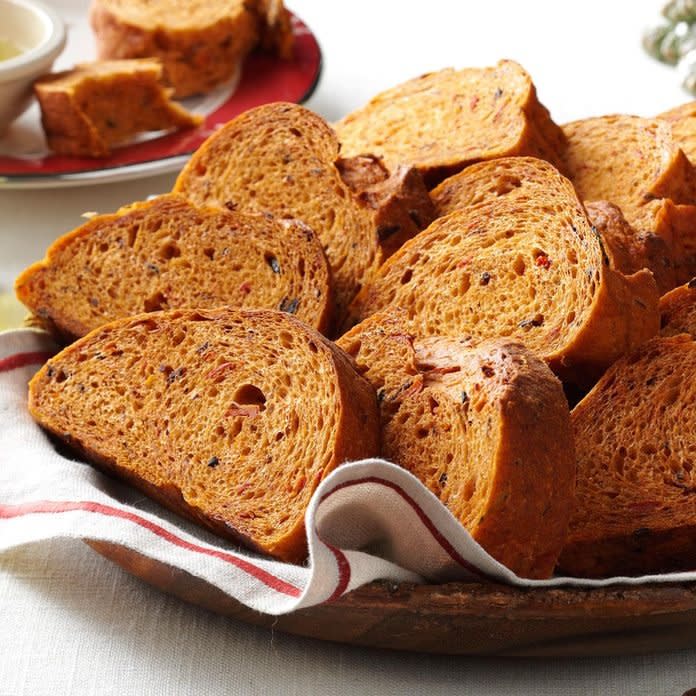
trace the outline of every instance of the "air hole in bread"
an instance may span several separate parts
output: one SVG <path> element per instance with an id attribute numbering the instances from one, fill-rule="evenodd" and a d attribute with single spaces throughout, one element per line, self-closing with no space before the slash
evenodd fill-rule
<path id="1" fill-rule="evenodd" d="M 402 276 L 401 281 L 400 281 L 402 285 L 409 283 L 411 281 L 413 274 L 413 272 L 410 268 L 406 270 Z"/>
<path id="2" fill-rule="evenodd" d="M 517 177 L 511 177 L 513 176 L 499 179 L 496 183 L 494 191 L 497 196 L 502 196 L 521 186 L 521 180 Z"/>
<path id="3" fill-rule="evenodd" d="M 526 265 L 522 256 L 518 255 L 515 260 L 513 264 L 513 269 L 515 273 L 519 276 L 524 275 L 526 270 Z"/>
<path id="4" fill-rule="evenodd" d="M 162 292 L 157 292 L 144 300 L 143 306 L 144 312 L 152 312 L 161 310 L 167 307 L 168 305 L 166 296 Z"/>
<path id="5" fill-rule="evenodd" d="M 248 384 L 244 384 L 239 387 L 235 393 L 233 399 L 235 403 L 241 406 L 258 406 L 260 411 L 264 411 L 266 407 L 266 398 L 262 390 L 254 385 Z"/>

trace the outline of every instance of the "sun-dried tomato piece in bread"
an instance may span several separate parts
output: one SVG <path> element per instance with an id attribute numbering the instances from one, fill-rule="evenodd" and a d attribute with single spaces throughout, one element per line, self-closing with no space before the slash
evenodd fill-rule
<path id="1" fill-rule="evenodd" d="M 582 577 L 599 577 L 696 569 L 696 444 L 694 440 L 694 386 L 696 382 L 696 343 L 689 336 L 653 339 L 616 363 L 571 413 L 577 456 L 576 508 L 571 520 L 568 540 L 559 560 L 559 572 Z"/>
<path id="2" fill-rule="evenodd" d="M 677 283 L 685 282 L 696 273 L 696 171 L 674 138 L 671 126 L 665 121 L 628 116 L 615 115 L 586 119 L 568 124 L 563 128 L 568 140 L 565 163 L 570 177 L 582 200 L 606 200 L 618 206 L 628 222 L 638 234 L 654 234 L 664 239 L 673 254 Z"/>
<path id="3" fill-rule="evenodd" d="M 562 379 L 582 383 L 592 382 L 618 357 L 657 333 L 659 327 L 657 287 L 648 270 L 627 277 L 612 269 L 602 247 L 570 182 L 557 173 L 548 177 L 544 194 L 532 191 L 509 197 L 502 195 L 488 202 L 457 210 L 438 219 L 398 251 L 380 269 L 376 278 L 359 293 L 351 307 L 351 318 L 358 321 L 390 305 L 406 308 L 412 330 L 417 336 L 444 335 L 481 339 L 503 337 L 520 341 L 543 357 Z"/>
<path id="4" fill-rule="evenodd" d="M 335 126 L 345 157 L 370 153 L 382 156 L 390 169 L 400 164 L 412 165 L 422 172 L 431 185 L 475 162 L 513 155 L 530 155 L 546 159 L 560 167 L 565 140 L 562 131 L 551 119 L 547 110 L 537 99 L 536 90 L 529 75 L 516 62 L 505 60 L 492 67 L 443 70 L 418 77 L 380 93 L 364 106 L 343 118 Z"/>
<path id="5" fill-rule="evenodd" d="M 29 409 L 37 421 L 101 469 L 126 480 L 162 504 L 220 534 L 287 561 L 300 562 L 306 555 L 304 514 L 314 489 L 329 472 L 344 462 L 379 454 L 379 415 L 374 389 L 358 374 L 347 356 L 313 329 L 287 314 L 269 310 L 173 310 L 123 319 L 97 329 L 50 360 L 30 382 Z"/>
<path id="6" fill-rule="evenodd" d="M 292 51 L 293 36 L 288 13 L 279 0 L 227 0 L 223 2 L 176 2 L 172 0 L 93 0 L 90 9 L 90 20 L 100 59 L 158 58 L 164 66 L 164 77 L 179 98 L 207 92 L 235 76 L 247 55 L 259 42 L 288 58 Z"/>
<path id="7" fill-rule="evenodd" d="M 202 117 L 194 115 L 169 99 L 171 91 L 161 84 L 162 66 L 157 60 L 143 59 L 138 60 L 109 61 L 81 64 L 70 70 L 45 76 L 34 83 L 34 90 L 41 109 L 42 123 L 48 145 L 56 153 L 75 156 L 108 157 L 113 148 L 128 142 L 135 135 L 150 131 L 160 131 L 195 127 L 202 122 Z"/>
<path id="8" fill-rule="evenodd" d="M 460 339 L 436 337 L 416 339 L 409 333 L 406 312 L 374 315 L 339 339 L 338 344 L 354 357 L 359 371 L 378 389 L 383 432 L 383 456 L 414 473 L 446 505 L 488 553 L 522 577 L 543 578 L 551 575 L 563 545 L 572 508 L 575 474 L 575 463 L 569 411 L 561 384 L 544 362 L 520 344 L 506 339 L 493 339 L 472 348 Z"/>
<path id="9" fill-rule="evenodd" d="M 660 298 L 659 307 L 661 318 L 661 325 L 660 336 L 671 336 L 686 333 L 696 337 L 696 278 L 687 283 L 674 289 Z"/>
<path id="10" fill-rule="evenodd" d="M 330 272 L 319 241 L 308 227 L 294 221 L 278 222 L 259 215 L 195 207 L 179 195 L 170 194 L 123 208 L 114 214 L 97 216 L 53 243 L 44 259 L 25 270 L 16 281 L 16 295 L 33 312 L 63 337 L 73 340 L 114 319 L 160 309 L 234 307 L 278 309 L 288 312 L 321 331 L 326 331 L 331 319 L 331 293 Z"/>
<path id="11" fill-rule="evenodd" d="M 335 280 L 337 313 L 341 315 L 358 290 L 374 273 L 392 249 L 396 239 L 400 242 L 415 235 L 420 229 L 413 218 L 400 212 L 401 207 L 414 208 L 414 190 L 419 183 L 408 177 L 408 193 L 389 192 L 386 196 L 364 200 L 343 179 L 337 165 L 339 146 L 335 134 L 321 117 L 298 105 L 286 103 L 273 103 L 250 110 L 237 117 L 211 136 L 193 156 L 178 178 L 174 189 L 196 203 L 261 211 L 279 218 L 290 217 L 302 220 L 316 232 L 325 249 Z M 424 185 L 420 182 L 420 198 L 430 205 Z M 429 219 L 417 221 L 427 225 Z M 396 185 L 399 192 L 406 186 Z"/>

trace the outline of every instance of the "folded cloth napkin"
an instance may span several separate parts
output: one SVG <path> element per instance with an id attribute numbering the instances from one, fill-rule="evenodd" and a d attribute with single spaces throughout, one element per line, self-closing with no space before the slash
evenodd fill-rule
<path id="1" fill-rule="evenodd" d="M 57 349 L 45 333 L 28 329 L 0 333 L 0 552 L 19 545 L 60 536 L 113 542 L 201 578 L 253 609 L 271 614 L 281 614 L 331 600 L 373 579 L 416 582 L 441 582 L 458 579 L 492 580 L 527 587 L 566 585 L 591 587 L 618 583 L 673 582 L 696 580 L 696 572 L 599 580 L 564 578 L 536 581 L 519 578 L 487 554 L 439 501 L 410 473 L 386 461 L 373 459 L 342 465 L 319 485 L 305 514 L 310 559 L 305 567 L 268 560 L 239 549 L 159 507 L 134 490 L 57 451 L 47 436 L 33 421 L 26 408 L 27 384 L 34 371 Z"/>

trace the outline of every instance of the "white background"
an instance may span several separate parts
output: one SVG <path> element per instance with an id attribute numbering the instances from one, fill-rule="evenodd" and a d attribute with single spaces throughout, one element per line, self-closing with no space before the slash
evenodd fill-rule
<path id="1" fill-rule="evenodd" d="M 99 557 L 75 540 L 26 547 L 0 556 L 0 696 L 83 694 L 413 694 L 467 693 L 476 694 L 678 695 L 696 685 L 696 650 L 642 657 L 536 661 L 418 656 L 357 649 L 295 638 L 248 626 L 198 610 L 148 588 Z M 408 1 L 364 0 L 291 0 L 290 5 L 317 34 L 324 53 L 324 72 L 320 86 L 308 105 L 332 121 L 361 104 L 377 91 L 421 73 L 447 66 L 488 65 L 502 58 L 515 58 L 532 73 L 540 97 L 558 122 L 605 113 L 619 112 L 652 115 L 686 100 L 673 70 L 646 58 L 639 47 L 642 28 L 658 19 L 660 1 L 559 0 L 552 2 L 509 0 L 481 2 L 433 0 Z M 17 271 L 40 257 L 49 242 L 81 222 L 79 214 L 87 210 L 112 211 L 122 204 L 170 189 L 173 174 L 132 182 L 47 191 L 0 191 L 0 291 L 9 288 Z"/>

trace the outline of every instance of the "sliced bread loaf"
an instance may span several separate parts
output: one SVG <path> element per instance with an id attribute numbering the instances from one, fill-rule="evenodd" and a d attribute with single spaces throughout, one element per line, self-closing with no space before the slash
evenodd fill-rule
<path id="1" fill-rule="evenodd" d="M 691 101 L 658 115 L 657 119 L 668 121 L 670 123 L 674 139 L 692 163 L 696 162 L 696 102 Z"/>
<path id="2" fill-rule="evenodd" d="M 436 337 L 417 340 L 407 332 L 407 313 L 402 312 L 374 315 L 342 337 L 337 343 L 355 358 L 359 371 L 378 389 L 383 431 L 383 456 L 411 471 L 438 497 L 491 555 L 522 577 L 541 578 L 551 576 L 565 539 L 573 501 L 575 466 L 569 410 L 560 382 L 540 359 L 519 343 L 504 339 L 485 341 L 473 348 L 460 339 Z"/>
<path id="3" fill-rule="evenodd" d="M 322 478 L 343 462 L 379 453 L 379 416 L 374 389 L 356 373 L 348 357 L 309 326 L 282 312 L 220 309 L 207 311 L 173 310 L 119 320 L 94 331 L 50 360 L 30 382 L 29 409 L 38 422 L 97 466 L 131 483 L 159 502 L 218 533 L 286 561 L 301 562 L 306 556 L 304 514 L 311 496 Z"/>
<path id="4" fill-rule="evenodd" d="M 474 162 L 512 155 L 533 155 L 562 166 L 562 154 L 565 143 L 564 135 L 537 98 L 535 88 L 529 75 L 516 62 L 505 60 L 492 67 L 457 70 L 449 69 L 424 75 L 385 91 L 374 97 L 367 105 L 348 115 L 335 125 L 344 155 L 349 156 L 371 153 L 382 156 L 390 170 L 401 163 L 415 166 L 432 185 Z"/>
<path id="5" fill-rule="evenodd" d="M 157 60 L 139 60 L 105 61 L 78 65 L 74 69 L 45 76 L 34 83 L 34 90 L 41 109 L 42 123 L 48 145 L 56 153 L 69 155 L 91 157 L 108 157 L 113 148 L 144 132 L 191 128 L 202 123 L 202 117 L 191 114 L 170 99 L 170 92 L 161 84 L 162 66 Z"/>
<path id="6" fill-rule="evenodd" d="M 593 380 L 618 357 L 658 332 L 657 289 L 651 274 L 646 270 L 627 277 L 611 269 L 598 237 L 591 226 L 570 182 L 557 173 L 547 180 L 546 191 L 498 197 L 488 203 L 457 210 L 438 219 L 393 255 L 380 269 L 374 281 L 364 287 L 351 306 L 351 318 L 358 321 L 386 307 L 403 306 L 407 311 L 412 332 L 419 336 L 442 335 L 480 339 L 503 337 L 520 341 L 543 357 L 563 379 L 582 383 Z"/>
<path id="7" fill-rule="evenodd" d="M 393 191 L 384 199 L 362 200 L 344 180 L 337 165 L 339 146 L 335 134 L 321 117 L 298 105 L 286 103 L 275 103 L 249 110 L 224 126 L 206 141 L 194 155 L 179 176 L 174 189 L 197 204 L 255 210 L 273 215 L 278 218 L 290 217 L 302 220 L 316 232 L 323 245 L 335 279 L 337 312 L 341 315 L 360 287 L 373 275 L 395 243 L 415 235 L 420 229 L 410 215 L 398 211 L 404 205 L 409 209 L 420 209 L 414 201 L 414 178 L 402 179 L 410 188 L 404 204 Z M 371 183 L 357 183 L 355 176 L 351 185 L 362 190 L 379 182 L 372 166 Z M 421 181 L 419 195 L 425 206 L 431 205 Z M 418 220 L 426 225 L 430 219 Z"/>
<path id="8" fill-rule="evenodd" d="M 656 338 L 616 363 L 572 412 L 577 458 L 576 508 L 571 520 L 569 536 L 559 562 L 561 573 L 584 577 L 627 575 L 696 569 L 696 444 L 694 440 L 694 386 L 696 382 L 696 342 L 684 335 L 667 338 Z"/>
<path id="9" fill-rule="evenodd" d="M 278 309 L 288 312 L 321 331 L 327 330 L 331 317 L 331 293 L 330 272 L 320 244 L 310 229 L 294 221 L 278 222 L 259 215 L 195 207 L 180 196 L 171 194 L 123 208 L 114 214 L 98 216 L 59 239 L 49 248 L 45 259 L 28 268 L 16 281 L 16 294 L 24 304 L 65 338 L 74 339 L 114 319 L 155 310 L 183 308 L 212 308 L 226 306 Z"/>
<path id="10" fill-rule="evenodd" d="M 661 326 L 660 335 L 665 336 L 671 336 L 686 333 L 696 337 L 696 278 L 688 283 L 674 289 L 660 298 L 659 307 L 661 318 Z"/>
<path id="11" fill-rule="evenodd" d="M 674 138 L 670 124 L 665 121 L 628 116 L 606 116 L 576 121 L 563 127 L 568 140 L 565 164 L 570 177 L 582 200 L 607 200 L 617 205 L 630 225 L 640 234 L 655 234 L 663 238 L 672 251 L 677 275 L 676 282 L 684 282 L 695 274 L 696 246 L 696 171 Z"/>
<path id="12" fill-rule="evenodd" d="M 90 10 L 90 20 L 96 41 L 98 54 L 101 59 L 145 58 L 156 57 L 163 63 L 165 80 L 180 98 L 209 91 L 217 85 L 234 77 L 248 53 L 260 40 L 287 56 L 292 52 L 292 32 L 288 15 L 280 0 L 227 0 L 223 2 L 177 2 L 173 0 L 93 0 Z"/>

